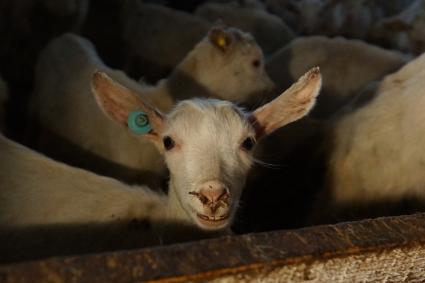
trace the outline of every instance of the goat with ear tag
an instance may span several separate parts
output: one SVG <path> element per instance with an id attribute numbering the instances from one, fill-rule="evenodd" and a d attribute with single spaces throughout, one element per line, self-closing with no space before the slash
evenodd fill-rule
<path id="1" fill-rule="evenodd" d="M 134 132 L 133 123 L 142 122 L 137 115 L 145 115 L 151 128 L 149 133 L 143 135 L 151 140 L 162 152 L 170 172 L 168 216 L 183 222 L 191 223 L 204 230 L 212 230 L 229 229 L 235 214 L 248 172 L 253 162 L 253 151 L 257 140 L 285 125 L 303 117 L 311 110 L 321 87 L 321 77 L 319 68 L 313 68 L 277 98 L 251 113 L 247 113 L 242 109 L 230 102 L 213 99 L 193 99 L 181 101 L 168 114 L 162 114 L 134 92 L 121 86 L 103 73 L 95 73 L 92 79 L 92 86 L 97 102 L 107 116 L 116 122 Z M 129 119 L 132 123 L 126 123 Z"/>

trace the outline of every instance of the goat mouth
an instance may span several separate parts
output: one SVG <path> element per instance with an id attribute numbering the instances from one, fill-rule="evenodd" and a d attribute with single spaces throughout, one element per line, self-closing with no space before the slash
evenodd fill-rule
<path id="1" fill-rule="evenodd" d="M 230 215 L 228 214 L 216 217 L 210 217 L 203 214 L 198 213 L 196 214 L 198 219 L 201 223 L 202 224 L 208 226 L 216 226 L 221 225 L 228 222 L 226 221 L 228 220 Z"/>

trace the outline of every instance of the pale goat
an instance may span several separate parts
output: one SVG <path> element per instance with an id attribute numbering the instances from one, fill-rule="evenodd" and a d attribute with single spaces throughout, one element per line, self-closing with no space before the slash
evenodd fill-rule
<path id="1" fill-rule="evenodd" d="M 415 199 L 423 203 L 425 199 L 425 153 L 424 149 L 425 135 L 423 128 L 425 121 L 425 97 L 423 89 L 425 88 L 425 54 L 405 66 L 399 71 L 386 77 L 377 87 L 375 96 L 368 99 L 368 103 L 357 109 L 348 108 L 344 116 L 336 120 L 332 130 L 330 154 L 328 168 L 328 178 L 326 184 L 327 204 L 334 209 L 346 207 L 373 205 L 377 203 L 384 204 L 388 207 L 393 203 L 406 199 Z"/>
<path id="2" fill-rule="evenodd" d="M 98 176 L 93 173 L 54 161 L 0 136 L 0 152 L 3 160 L 0 172 L 0 236 L 7 236 L 7 232 L 15 233 L 19 229 L 34 229 L 39 232 L 48 231 L 56 226 L 85 225 L 89 228 L 100 224 L 113 225 L 128 224 L 134 220 L 145 220 L 157 227 L 172 224 L 194 227 L 199 230 L 228 232 L 234 218 L 245 179 L 254 160 L 252 155 L 256 141 L 285 125 L 305 116 L 313 106 L 321 86 L 319 68 L 310 71 L 279 97 L 251 113 L 247 113 L 230 102 L 211 99 L 194 99 L 181 102 L 169 114 L 163 114 L 135 92 L 122 86 L 104 73 L 98 71 L 93 75 L 92 84 L 96 100 L 106 115 L 127 131 L 132 131 L 127 127 L 133 111 L 144 111 L 152 130 L 136 138 L 140 143 L 144 138 L 154 143 L 164 155 L 170 172 L 169 193 L 168 198 L 145 187 L 130 187 L 110 178 Z M 139 241 L 143 240 L 145 235 L 141 234 Z"/>

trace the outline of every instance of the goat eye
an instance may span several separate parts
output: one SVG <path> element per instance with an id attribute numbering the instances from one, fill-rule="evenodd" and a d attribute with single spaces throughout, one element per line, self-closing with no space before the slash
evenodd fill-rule
<path id="1" fill-rule="evenodd" d="M 261 65 L 261 61 L 259 60 L 255 60 L 252 62 L 252 66 L 256 68 L 257 68 Z"/>
<path id="2" fill-rule="evenodd" d="M 242 148 L 248 151 L 249 151 L 255 146 L 256 142 L 254 138 L 253 137 L 250 137 L 246 138 L 242 144 Z"/>
<path id="3" fill-rule="evenodd" d="M 171 137 L 167 136 L 163 138 L 163 143 L 164 147 L 167 151 L 172 149 L 175 145 L 175 144 L 174 140 Z"/>

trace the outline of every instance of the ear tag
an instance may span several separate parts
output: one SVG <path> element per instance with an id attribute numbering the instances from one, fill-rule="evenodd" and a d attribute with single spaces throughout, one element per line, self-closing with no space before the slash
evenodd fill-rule
<path id="1" fill-rule="evenodd" d="M 149 133 L 152 129 L 151 125 L 149 124 L 149 120 L 147 114 L 141 111 L 132 111 L 128 116 L 128 126 L 133 133 L 140 135 Z"/>
<path id="2" fill-rule="evenodd" d="M 219 47 L 223 48 L 227 45 L 227 41 L 225 37 L 222 36 L 217 39 L 217 43 Z"/>

